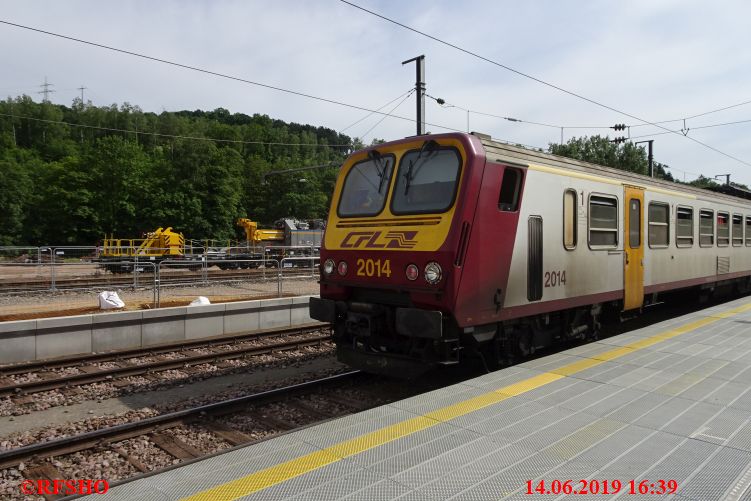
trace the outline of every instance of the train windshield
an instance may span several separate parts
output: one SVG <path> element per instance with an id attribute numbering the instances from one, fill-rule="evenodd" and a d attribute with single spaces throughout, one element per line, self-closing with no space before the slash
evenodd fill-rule
<path id="1" fill-rule="evenodd" d="M 440 213 L 449 209 L 453 204 L 461 166 L 461 158 L 456 148 L 440 147 L 434 142 L 432 146 L 427 143 L 420 150 L 410 151 L 403 156 L 400 163 L 391 205 L 391 209 L 394 214 Z"/>
<path id="2" fill-rule="evenodd" d="M 380 213 L 383 209 L 389 188 L 395 158 L 391 155 L 382 155 L 374 154 L 367 160 L 359 162 L 352 167 L 345 178 L 338 209 L 338 216 L 343 217 L 374 216 Z"/>

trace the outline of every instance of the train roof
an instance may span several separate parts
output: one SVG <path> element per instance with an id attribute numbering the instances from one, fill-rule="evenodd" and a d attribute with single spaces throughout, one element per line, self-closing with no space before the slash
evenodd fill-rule
<path id="1" fill-rule="evenodd" d="M 480 140 L 484 148 L 488 159 L 495 161 L 526 166 L 532 164 L 553 167 L 612 178 L 636 185 L 657 188 L 690 194 L 700 198 L 711 200 L 724 199 L 730 201 L 748 204 L 751 199 L 751 192 L 733 186 L 722 185 L 715 191 L 655 178 L 632 172 L 532 150 L 495 141 L 484 135 L 471 133 Z"/>

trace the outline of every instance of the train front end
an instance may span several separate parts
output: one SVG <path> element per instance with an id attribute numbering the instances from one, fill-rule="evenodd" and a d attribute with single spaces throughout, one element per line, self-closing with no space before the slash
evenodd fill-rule
<path id="1" fill-rule="evenodd" d="M 485 160 L 476 154 L 479 143 L 472 137 L 460 133 L 418 137 L 377 145 L 355 153 L 344 163 L 337 181 L 321 252 L 320 298 L 311 298 L 310 317 L 332 324 L 338 359 L 348 365 L 368 371 L 408 377 L 415 376 L 436 365 L 456 363 L 459 356 L 459 330 L 451 316 L 458 280 L 454 267 L 457 246 L 461 239 L 461 224 L 457 225 L 458 215 L 465 208 L 460 195 L 473 164 Z"/>

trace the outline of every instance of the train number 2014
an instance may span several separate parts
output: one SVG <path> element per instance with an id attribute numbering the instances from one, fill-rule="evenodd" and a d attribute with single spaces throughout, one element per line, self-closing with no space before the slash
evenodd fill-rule
<path id="1" fill-rule="evenodd" d="M 546 271 L 544 274 L 544 287 L 554 287 L 566 284 L 566 274 L 565 270 L 561 271 Z"/>
<path id="2" fill-rule="evenodd" d="M 375 260 L 371 259 L 363 259 L 361 258 L 356 260 L 357 269 L 356 276 L 364 276 L 371 277 L 375 276 L 380 277 L 384 276 L 390 278 L 391 272 L 390 260 L 387 259 L 383 260 L 379 259 Z"/>

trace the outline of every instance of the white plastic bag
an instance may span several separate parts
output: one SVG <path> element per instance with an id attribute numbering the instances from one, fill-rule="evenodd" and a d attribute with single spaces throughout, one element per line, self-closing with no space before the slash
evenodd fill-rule
<path id="1" fill-rule="evenodd" d="M 99 306 L 101 310 L 117 309 L 125 307 L 125 303 L 121 300 L 116 292 L 110 291 L 104 291 L 99 294 Z"/>
<path id="2" fill-rule="evenodd" d="M 192 301 L 189 305 L 190 306 L 198 306 L 209 305 L 211 304 L 209 299 L 208 298 L 203 296 L 199 296 L 198 298 Z"/>

